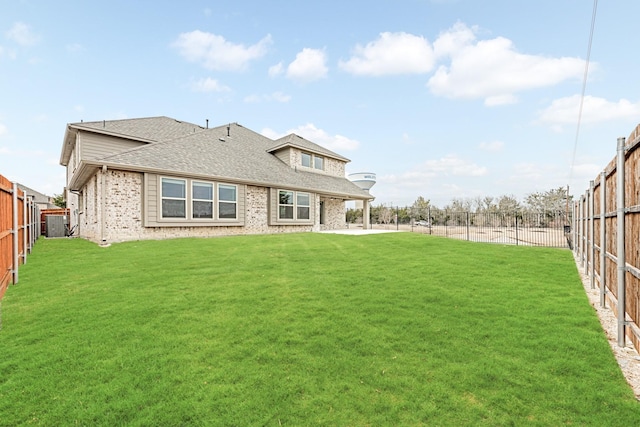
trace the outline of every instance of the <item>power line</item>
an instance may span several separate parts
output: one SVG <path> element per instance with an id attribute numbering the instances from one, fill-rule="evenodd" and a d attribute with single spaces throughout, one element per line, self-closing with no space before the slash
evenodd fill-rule
<path id="1" fill-rule="evenodd" d="M 569 177 L 569 184 L 572 181 L 575 164 L 577 149 L 579 138 L 582 116 L 586 89 L 592 44 L 596 18 L 597 6 L 598 1 L 594 0 L 592 13 L 592 17 L 589 38 L 583 78 L 582 90 L 581 94 L 575 138 Z"/>

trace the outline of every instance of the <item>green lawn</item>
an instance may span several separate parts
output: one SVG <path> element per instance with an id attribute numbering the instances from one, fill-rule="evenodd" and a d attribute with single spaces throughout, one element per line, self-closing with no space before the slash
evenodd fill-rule
<path id="1" fill-rule="evenodd" d="M 0 333 L 0 426 L 32 425 L 233 426 L 417 426 L 501 426 L 505 425 L 558 426 L 631 426 L 640 423 L 640 406 L 618 369 L 596 315 L 585 296 L 571 253 L 565 250 L 479 244 L 408 233 L 356 236 L 303 234 L 134 242 L 103 248 L 82 240 L 40 240 L 20 273 L 20 284 L 10 287 L 2 302 L 2 329 Z"/>

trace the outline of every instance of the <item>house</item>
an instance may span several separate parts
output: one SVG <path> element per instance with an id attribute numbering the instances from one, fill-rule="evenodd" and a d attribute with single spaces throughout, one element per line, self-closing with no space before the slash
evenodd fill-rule
<path id="1" fill-rule="evenodd" d="M 40 210 L 53 209 L 59 208 L 55 205 L 53 197 L 48 196 L 42 193 L 36 191 L 22 184 L 17 183 L 18 188 L 20 189 L 28 195 L 32 197 L 35 204 Z"/>
<path id="2" fill-rule="evenodd" d="M 314 231 L 345 228 L 345 200 L 363 201 L 367 213 L 373 197 L 345 177 L 345 166 L 349 159 L 292 133 L 275 141 L 236 123 L 210 128 L 165 117 L 150 118 L 75 123 L 67 124 L 59 163 L 67 168 L 66 200 L 71 212 L 71 228 L 75 227 L 76 235 L 101 243 L 143 239 Z"/>

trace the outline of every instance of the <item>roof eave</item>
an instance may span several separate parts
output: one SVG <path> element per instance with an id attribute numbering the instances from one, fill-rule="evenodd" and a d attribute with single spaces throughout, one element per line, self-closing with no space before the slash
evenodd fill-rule
<path id="1" fill-rule="evenodd" d="M 295 148 L 300 150 L 305 151 L 325 157 L 331 158 L 337 160 L 347 163 L 351 162 L 351 160 L 347 158 L 340 155 L 336 154 L 331 155 L 325 152 L 319 150 L 315 150 L 307 147 L 303 147 L 293 143 L 289 142 L 284 143 L 280 144 L 267 150 L 268 153 L 273 153 L 283 149 L 290 148 Z"/>

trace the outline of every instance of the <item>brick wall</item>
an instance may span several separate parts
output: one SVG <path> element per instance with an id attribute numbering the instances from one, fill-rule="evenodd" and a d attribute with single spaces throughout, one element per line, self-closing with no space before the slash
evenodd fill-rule
<path id="1" fill-rule="evenodd" d="M 304 226 L 268 226 L 268 189 L 263 187 L 247 186 L 246 195 L 246 219 L 245 226 L 181 227 L 143 227 L 142 204 L 143 174 L 109 169 L 106 173 L 106 191 L 104 235 L 106 243 L 147 239 L 160 239 L 184 237 L 207 237 L 229 235 L 301 232 L 318 231 L 322 229 L 345 228 L 345 209 L 344 202 L 340 200 L 323 199 L 325 210 L 325 224 L 321 226 L 319 224 Z M 82 208 L 80 216 L 79 236 L 101 243 L 102 237 L 101 213 L 102 209 L 102 171 L 99 172 L 87 182 L 82 194 Z M 316 218 L 319 218 L 320 201 L 317 197 Z"/>

